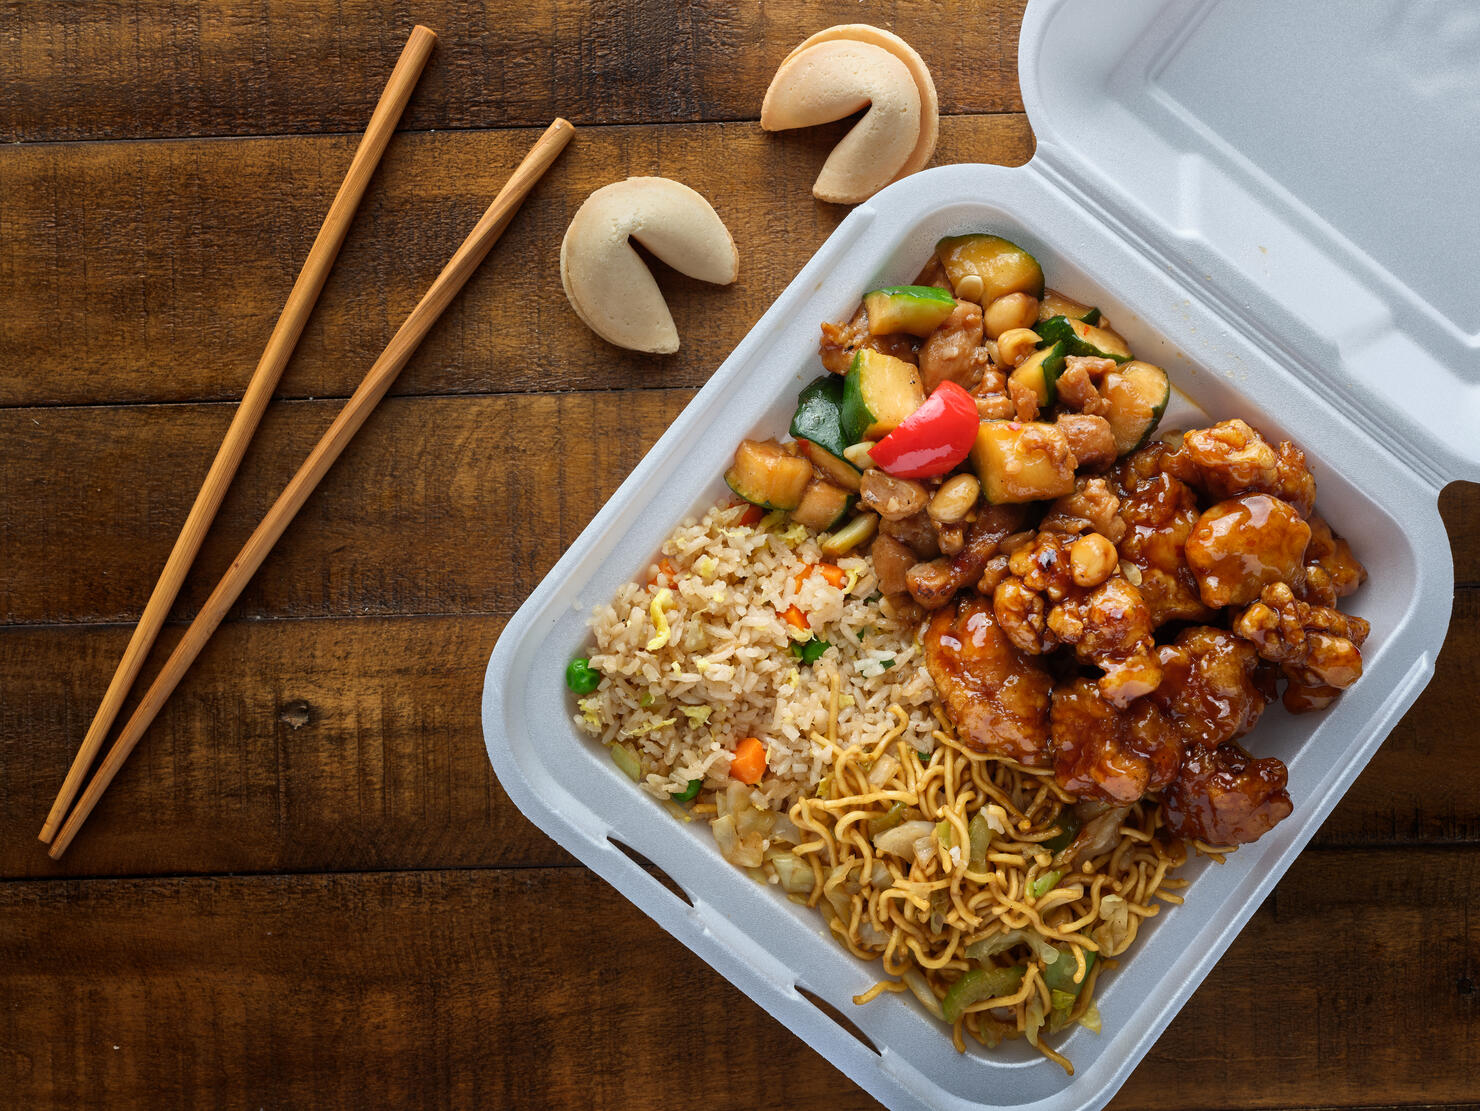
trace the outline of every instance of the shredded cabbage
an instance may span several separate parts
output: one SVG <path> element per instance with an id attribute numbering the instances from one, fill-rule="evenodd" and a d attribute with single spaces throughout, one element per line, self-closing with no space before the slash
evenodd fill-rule
<path id="1" fill-rule="evenodd" d="M 1002 952 L 1019 943 L 1025 943 L 1047 967 L 1059 959 L 1060 951 L 1038 932 L 1030 928 L 1020 928 L 973 942 L 965 948 L 965 954 L 969 959 L 982 960 Z"/>
<path id="2" fill-rule="evenodd" d="M 916 820 L 903 823 L 879 833 L 872 839 L 876 850 L 907 859 L 916 855 L 915 842 L 931 839 L 935 828 L 933 823 L 923 820 Z"/>
<path id="3" fill-rule="evenodd" d="M 783 850 L 772 850 L 766 854 L 776 872 L 780 886 L 790 894 L 803 894 L 811 891 L 814 885 L 814 877 L 811 867 L 791 852 Z"/>
<path id="4" fill-rule="evenodd" d="M 1129 903 L 1121 896 L 1112 894 L 1102 897 L 1100 905 L 1100 916 L 1102 923 L 1091 931 L 1091 936 L 1104 956 L 1117 956 L 1129 946 L 1133 937 L 1131 926 Z"/>
<path id="5" fill-rule="evenodd" d="M 626 745 L 614 744 L 610 749 L 613 762 L 630 778 L 636 783 L 641 777 L 641 767 L 636 753 Z"/>
<path id="6" fill-rule="evenodd" d="M 1078 1018 L 1077 1022 L 1097 1035 L 1101 1033 L 1102 1026 L 1100 1013 L 1095 1002 L 1091 1001 L 1084 1011 Z"/>
<path id="7" fill-rule="evenodd" d="M 924 976 L 917 967 L 911 966 L 901 976 L 902 980 L 922 1005 L 937 1019 L 944 1020 L 944 1014 L 939 1000 L 935 995 Z"/>

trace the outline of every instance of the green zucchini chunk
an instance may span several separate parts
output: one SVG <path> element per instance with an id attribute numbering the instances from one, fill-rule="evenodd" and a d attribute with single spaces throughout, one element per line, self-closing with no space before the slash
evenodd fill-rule
<path id="1" fill-rule="evenodd" d="M 1108 404 L 1108 410 L 1103 415 L 1110 424 L 1119 454 L 1123 455 L 1144 446 L 1158 425 L 1169 401 L 1170 387 L 1168 376 L 1162 368 L 1137 360 L 1131 360 L 1106 374 L 1099 388 L 1101 395 Z"/>
<path id="2" fill-rule="evenodd" d="M 878 289 L 865 294 L 864 299 L 870 333 L 874 335 L 904 333 L 923 338 L 928 337 L 955 309 L 956 301 L 949 291 L 931 286 L 897 286 Z"/>
<path id="3" fill-rule="evenodd" d="M 734 493 L 749 502 L 771 510 L 795 510 L 800 503 L 806 487 L 813 477 L 812 464 L 806 459 L 791 453 L 774 440 L 763 441 L 743 440 L 737 449 L 732 467 L 725 473 L 725 481 Z"/>
<path id="4" fill-rule="evenodd" d="M 1101 315 L 1100 310 L 1075 301 L 1052 289 L 1045 289 L 1040 302 L 1038 321 L 1042 323 L 1056 316 L 1061 316 L 1093 325 L 1099 325 Z"/>
<path id="5" fill-rule="evenodd" d="M 1037 397 L 1040 410 L 1049 408 L 1056 399 L 1056 382 L 1064 367 L 1066 345 L 1061 341 L 1038 349 L 1012 371 L 1010 380 L 1018 382 L 1033 390 Z"/>
<path id="6" fill-rule="evenodd" d="M 1107 358 L 1119 363 L 1132 359 L 1131 351 L 1123 339 L 1113 331 L 1062 316 L 1057 316 L 1039 324 L 1036 330 L 1045 343 L 1064 342 L 1066 356 L 1086 356 Z"/>
<path id="7" fill-rule="evenodd" d="M 844 386 L 843 379 L 834 374 L 824 374 L 807 385 L 800 391 L 789 431 L 793 438 L 806 440 L 839 457 L 851 441 L 846 438 L 843 430 L 842 413 Z"/>
<path id="8" fill-rule="evenodd" d="M 845 378 L 842 409 L 843 430 L 850 443 L 880 439 L 910 416 L 925 401 L 918 368 L 908 362 L 871 349 L 862 349 L 857 352 Z"/>
<path id="9" fill-rule="evenodd" d="M 805 489 L 799 504 L 791 513 L 792 520 L 818 532 L 828 531 L 841 523 L 851 509 L 854 499 L 847 491 L 826 481 L 814 478 Z"/>
<path id="10" fill-rule="evenodd" d="M 1074 490 L 1074 459 L 1063 432 L 1055 424 L 996 420 L 982 422 L 970 456 L 987 500 L 995 504 L 1019 503 L 1058 498 Z"/>
<path id="11" fill-rule="evenodd" d="M 954 287 L 971 274 L 979 277 L 983 285 L 980 303 L 984 306 L 1003 296 L 1021 292 L 1037 298 L 1044 292 L 1044 277 L 1042 268 L 1033 256 L 1017 245 L 998 236 L 983 232 L 943 238 L 937 244 L 936 253 Z"/>

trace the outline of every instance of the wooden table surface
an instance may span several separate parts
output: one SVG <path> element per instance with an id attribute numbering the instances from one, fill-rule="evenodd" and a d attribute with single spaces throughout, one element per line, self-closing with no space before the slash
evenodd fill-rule
<path id="1" fill-rule="evenodd" d="M 875 5 L 842 0 L 750 5 L 505 0 L 56 2 L 0 2 L 0 870 L 0 1104 L 21 1108 L 304 1107 L 869 1107 L 870 1098 L 525 821 L 491 775 L 479 729 L 484 664 L 509 615 L 847 210 L 813 201 L 808 186 L 840 127 L 768 137 L 755 121 L 773 67 L 807 32 L 860 18 L 896 28 L 934 65 L 943 115 L 937 161 L 1026 162 L 1034 147 L 1015 81 L 1020 0 Z M 1480 488 L 1454 485 L 1441 498 L 1456 557 L 1454 621 L 1432 685 L 1115 1101 L 1118 1108 L 1373 1107 L 1480 1102 L 1480 714 Z M 557 113 L 585 126 L 248 589 L 60 866 L 34 837 L 139 613 L 413 19 L 442 38 L 163 639 L 171 642 L 384 343 L 543 125 Z M 680 178 L 710 198 L 740 245 L 741 279 L 729 289 L 664 276 L 684 347 L 666 359 L 606 347 L 580 325 L 561 294 L 556 253 L 566 222 L 591 189 L 632 173 Z"/>

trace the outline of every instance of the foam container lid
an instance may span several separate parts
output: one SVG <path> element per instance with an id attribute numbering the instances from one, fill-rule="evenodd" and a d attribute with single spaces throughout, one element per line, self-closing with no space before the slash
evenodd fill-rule
<path id="1" fill-rule="evenodd" d="M 1460 260 L 1474 257 L 1480 230 L 1459 192 L 1466 176 L 1437 172 L 1480 102 L 1480 74 L 1461 65 L 1480 24 L 1444 6 L 1390 2 L 1307 11 L 1269 1 L 1031 0 L 1019 49 L 1024 101 L 1040 145 L 1025 168 L 959 164 L 899 181 L 852 212 L 732 353 L 512 618 L 489 660 L 483 695 L 484 741 L 501 784 L 526 816 L 856 1082 L 891 1108 L 1098 1109 L 1112 1096 L 1298 854 L 1432 674 L 1452 602 L 1452 564 L 1436 497 L 1447 480 L 1480 477 L 1480 381 L 1474 356 L 1480 315 Z M 1189 861 L 1186 902 L 1149 921 L 1119 967 L 1097 985 L 1104 1034 L 1075 1029 L 1054 1042 L 1077 1066 L 1073 1078 L 1020 1042 L 956 1054 L 946 1030 L 907 995 L 886 995 L 860 1008 L 850 1002 L 881 974 L 833 942 L 821 917 L 723 862 L 703 822 L 680 823 L 637 789 L 573 723 L 562 670 L 587 645 L 590 610 L 647 567 L 674 525 L 727 493 L 720 477 L 740 439 L 784 432 L 801 385 L 817 375 L 817 324 L 849 316 L 865 290 L 914 278 L 942 235 L 992 229 L 1037 255 L 1054 288 L 1103 308 L 1140 357 L 1167 367 L 1181 396 L 1163 423 L 1236 416 L 1304 448 L 1320 483 L 1319 507 L 1369 568 L 1370 582 L 1344 605 L 1373 623 L 1362 679 L 1326 713 L 1295 718 L 1271 706 L 1245 745 L 1288 764 L 1295 814 L 1221 865 Z M 623 849 L 652 861 L 688 898 L 667 889 Z M 862 1037 L 844 1028 L 819 1002 L 846 1016 Z"/>
<path id="2" fill-rule="evenodd" d="M 1021 92 L 1039 144 L 1033 164 L 1124 227 L 1140 246 L 1311 381 L 1320 384 L 1328 401 L 1433 479 L 1480 478 L 1480 304 L 1474 271 L 1480 240 L 1473 190 L 1478 151 L 1470 138 L 1480 124 L 1480 11 L 1452 0 L 1373 0 L 1338 7 L 1267 0 L 1136 0 L 1106 5 L 1087 0 L 1034 0 L 1026 11 L 1020 47 Z"/>

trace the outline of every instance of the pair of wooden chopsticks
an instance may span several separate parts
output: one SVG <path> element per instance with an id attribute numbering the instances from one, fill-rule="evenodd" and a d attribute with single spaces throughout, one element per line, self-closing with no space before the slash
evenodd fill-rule
<path id="1" fill-rule="evenodd" d="M 304 503 L 386 392 L 428 332 L 497 241 L 532 188 L 570 140 L 574 128 L 559 118 L 544 132 L 371 367 L 355 392 L 237 555 L 126 724 L 75 807 L 67 814 L 154 642 L 322 288 L 357 207 L 437 40 L 433 31 L 417 25 L 402 52 L 213 463 L 40 834 L 52 858 L 60 858 L 167 699 Z"/>

